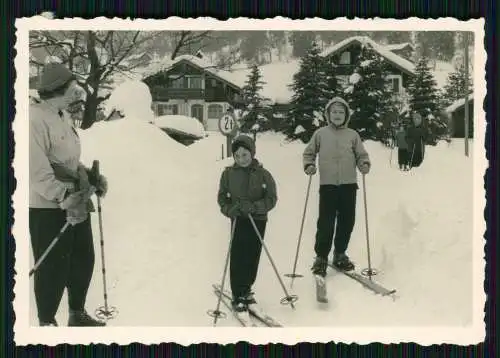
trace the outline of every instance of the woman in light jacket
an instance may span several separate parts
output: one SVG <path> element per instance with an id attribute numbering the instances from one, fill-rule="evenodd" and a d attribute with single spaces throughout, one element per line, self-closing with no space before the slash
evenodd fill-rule
<path id="1" fill-rule="evenodd" d="M 69 118 L 63 114 L 70 104 L 81 98 L 81 91 L 73 74 L 63 64 L 51 63 L 45 65 L 38 90 L 40 101 L 31 104 L 29 110 L 29 181 L 29 225 L 31 241 L 35 262 L 37 262 L 66 223 L 70 224 L 58 242 L 51 250 L 34 273 L 34 288 L 39 322 L 41 326 L 58 326 L 55 318 L 65 287 L 68 293 L 69 315 L 68 326 L 104 326 L 105 324 L 89 316 L 85 309 L 86 296 L 91 281 L 94 264 L 94 249 L 89 211 L 93 209 L 90 197 L 94 191 L 103 197 L 107 189 L 106 179 L 102 176 L 92 176 L 90 171 L 80 163 L 81 150 L 79 137 Z"/>

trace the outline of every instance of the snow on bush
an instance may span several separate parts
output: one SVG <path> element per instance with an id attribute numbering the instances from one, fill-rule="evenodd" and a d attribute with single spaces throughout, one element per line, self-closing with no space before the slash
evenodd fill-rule
<path id="1" fill-rule="evenodd" d="M 353 84 L 357 84 L 361 79 L 362 81 L 362 77 L 361 75 L 357 73 L 353 73 L 349 78 L 349 83 L 355 85 Z"/>
<path id="2" fill-rule="evenodd" d="M 294 133 L 297 135 L 297 134 L 304 133 L 305 131 L 304 127 L 302 125 L 298 125 L 296 128 Z"/>
<path id="3" fill-rule="evenodd" d="M 195 118 L 182 115 L 166 115 L 155 118 L 153 123 L 158 127 L 162 129 L 170 129 L 189 134 L 195 137 L 201 138 L 205 136 L 205 132 L 204 128 L 202 124 L 199 120 Z"/>

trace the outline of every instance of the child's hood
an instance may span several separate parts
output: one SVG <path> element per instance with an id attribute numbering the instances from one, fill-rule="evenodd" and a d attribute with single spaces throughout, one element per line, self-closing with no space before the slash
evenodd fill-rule
<path id="1" fill-rule="evenodd" d="M 325 106 L 324 110 L 325 118 L 329 121 L 327 122 L 331 125 L 328 112 L 331 105 L 335 104 L 333 103 L 338 103 L 342 104 L 345 108 L 346 114 L 346 119 L 344 123 L 341 127 L 347 127 L 351 117 L 351 110 L 346 100 L 338 96 L 336 96 L 329 100 L 329 101 Z"/>

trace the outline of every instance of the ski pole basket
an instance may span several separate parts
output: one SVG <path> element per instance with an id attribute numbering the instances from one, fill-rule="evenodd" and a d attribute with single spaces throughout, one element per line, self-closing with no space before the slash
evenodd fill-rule
<path id="1" fill-rule="evenodd" d="M 208 310 L 207 313 L 210 316 L 214 318 L 220 318 L 224 319 L 227 316 L 225 312 L 218 310 Z"/>
<path id="2" fill-rule="evenodd" d="M 95 312 L 96 317 L 102 320 L 107 320 L 112 319 L 116 317 L 118 313 L 118 310 L 114 307 L 108 307 L 102 306 L 98 308 L 97 308 Z"/>
<path id="3" fill-rule="evenodd" d="M 370 278 L 378 274 L 378 270 L 373 268 L 366 268 L 361 271 L 362 275 Z"/>
<path id="4" fill-rule="evenodd" d="M 296 295 L 289 295 L 285 297 L 283 297 L 280 301 L 280 303 L 283 305 L 287 305 L 289 304 L 294 305 L 292 304 L 298 301 L 298 296 Z"/>

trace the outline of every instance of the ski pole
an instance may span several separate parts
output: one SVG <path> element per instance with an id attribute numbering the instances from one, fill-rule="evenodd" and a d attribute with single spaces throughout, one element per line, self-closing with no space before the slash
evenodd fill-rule
<path id="1" fill-rule="evenodd" d="M 412 169 L 413 167 L 413 161 L 415 150 L 415 145 L 416 147 L 415 143 L 413 146 L 412 153 L 411 157 L 410 162 L 409 168 Z"/>
<path id="2" fill-rule="evenodd" d="M 226 255 L 225 264 L 222 277 L 219 295 L 218 294 L 218 299 L 216 309 L 208 311 L 208 314 L 214 318 L 213 326 L 215 326 L 219 317 L 224 318 L 225 316 L 224 312 L 220 311 L 220 306 L 222 298 L 222 292 L 224 288 L 226 276 L 229 260 L 231 249 L 233 239 L 236 225 L 237 218 L 235 216 L 232 226 L 230 235 L 230 239 Z"/>
<path id="3" fill-rule="evenodd" d="M 67 220 L 66 222 L 60 231 L 47 248 L 35 264 L 33 268 L 29 271 L 29 277 L 30 277 L 37 271 L 39 267 L 53 248 L 57 243 L 70 226 L 70 224 Z"/>
<path id="4" fill-rule="evenodd" d="M 390 157 L 390 166 L 392 169 L 392 163 L 393 151 L 395 147 L 394 146 L 391 148 Z"/>
<path id="5" fill-rule="evenodd" d="M 309 178 L 306 194 L 306 198 L 303 213 L 301 225 L 300 229 L 299 234 L 295 258 L 293 269 L 293 273 L 291 274 L 287 274 L 284 276 L 292 278 L 290 286 L 291 289 L 293 286 L 294 279 L 297 277 L 302 277 L 304 276 L 300 274 L 296 274 L 296 270 L 299 252 L 303 230 L 306 212 L 309 196 L 311 183 L 312 179 L 312 175 L 310 175 Z"/>
<path id="6" fill-rule="evenodd" d="M 100 239 L 101 257 L 103 280 L 104 306 L 99 307 L 96 311 L 96 317 L 103 319 L 111 319 L 115 317 L 117 313 L 116 307 L 108 307 L 108 300 L 106 278 L 105 258 L 104 247 L 103 227 L 102 220 L 102 209 L 100 197 L 101 196 L 97 195 L 98 216 Z M 96 179 L 99 180 L 99 161 L 94 160 L 93 165 L 91 170 L 95 175 Z"/>
<path id="7" fill-rule="evenodd" d="M 365 220 L 366 234 L 367 250 L 368 264 L 368 268 L 363 270 L 362 272 L 365 276 L 369 276 L 370 281 L 372 276 L 376 275 L 376 270 L 372 269 L 371 264 L 370 248 L 369 237 L 368 216 L 367 211 L 366 187 L 365 180 L 365 174 L 362 175 L 363 186 L 364 202 Z"/>
<path id="8" fill-rule="evenodd" d="M 266 253 L 275 272 L 277 276 L 281 286 L 285 293 L 286 297 L 282 298 L 280 301 L 281 304 L 290 304 L 293 309 L 295 308 L 293 303 L 298 300 L 298 295 L 289 295 L 276 267 L 274 262 L 268 249 L 257 227 L 251 214 L 248 214 L 248 217 Z"/>

